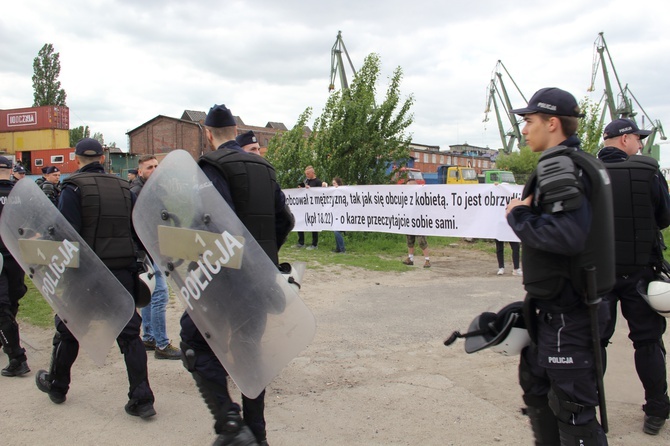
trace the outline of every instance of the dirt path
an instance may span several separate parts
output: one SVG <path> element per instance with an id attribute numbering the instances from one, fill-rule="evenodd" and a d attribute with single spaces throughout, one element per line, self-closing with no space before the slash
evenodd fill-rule
<path id="1" fill-rule="evenodd" d="M 432 269 L 415 267 L 401 273 L 377 273 L 351 268 L 316 265 L 308 269 L 301 295 L 317 318 L 318 328 L 314 342 L 282 372 L 268 388 L 267 401 L 268 439 L 271 445 L 508 445 L 533 444 L 527 419 L 520 414 L 522 403 L 516 377 L 517 359 L 486 351 L 471 355 L 464 354 L 462 341 L 447 349 L 441 343 L 455 329 L 465 330 L 474 316 L 484 311 L 496 311 L 506 304 L 524 296 L 520 279 L 510 275 L 496 276 L 495 256 L 467 250 L 446 249 L 431 255 Z M 105 367 L 98 367 L 82 352 L 73 369 L 73 384 L 66 403 L 57 407 L 34 386 L 34 371 L 48 367 L 52 332 L 23 325 L 22 332 L 32 370 L 26 378 L 0 378 L 0 443 L 4 445 L 209 445 L 213 440 L 212 418 L 180 361 L 161 361 L 149 356 L 150 380 L 155 393 L 157 416 L 147 422 L 127 416 L 122 408 L 126 401 L 127 383 L 122 358 L 116 347 L 110 352 Z M 606 379 L 611 445 L 670 445 L 670 427 L 655 438 L 641 432 L 643 393 L 633 368 L 632 351 L 624 322 L 620 328 L 609 351 L 609 369 Z M 180 304 L 172 301 L 168 309 L 168 328 L 171 339 L 178 340 Z"/>

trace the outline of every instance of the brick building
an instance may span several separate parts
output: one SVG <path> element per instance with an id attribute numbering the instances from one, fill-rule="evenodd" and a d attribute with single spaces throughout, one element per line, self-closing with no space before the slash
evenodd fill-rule
<path id="1" fill-rule="evenodd" d="M 435 173 L 440 165 L 457 165 L 461 166 L 474 167 L 478 174 L 487 169 L 491 169 L 494 165 L 498 151 L 469 145 L 467 143 L 458 145 L 450 145 L 450 151 L 440 151 L 440 146 L 432 146 L 411 143 L 410 148 L 410 155 L 413 161 L 410 166 L 418 169 L 425 173 Z"/>
<path id="2" fill-rule="evenodd" d="M 203 128 L 203 124 L 207 113 L 200 111 L 185 110 L 180 118 L 159 115 L 148 121 L 138 127 L 127 132 L 129 139 L 129 153 L 136 155 L 153 154 L 158 156 L 166 154 L 175 149 L 182 149 L 187 151 L 197 160 L 205 151 L 207 143 Z M 239 134 L 253 130 L 258 139 L 262 154 L 266 151 L 270 140 L 277 134 L 288 130 L 283 123 L 269 122 L 263 127 L 246 125 L 239 116 L 234 116 Z"/>

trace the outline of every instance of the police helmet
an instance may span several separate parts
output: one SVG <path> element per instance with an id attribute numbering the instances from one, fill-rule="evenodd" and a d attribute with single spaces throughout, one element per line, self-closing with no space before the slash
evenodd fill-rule
<path id="1" fill-rule="evenodd" d="M 649 282 L 647 293 L 648 294 L 640 293 L 647 303 L 657 312 L 666 318 L 670 318 L 670 283 L 662 280 L 657 280 Z"/>
<path id="2" fill-rule="evenodd" d="M 454 342 L 457 337 L 465 337 L 465 353 L 474 353 L 489 347 L 494 351 L 509 356 L 519 354 L 523 348 L 530 344 L 530 338 L 524 322 L 522 312 L 524 302 L 518 301 L 504 307 L 497 313 L 485 312 L 476 317 L 471 323 L 466 334 L 454 332 L 444 345 L 449 345 Z"/>
<path id="3" fill-rule="evenodd" d="M 136 297 L 136 308 L 142 308 L 148 305 L 151 301 L 151 297 L 155 289 L 156 284 L 155 271 L 151 262 L 147 255 L 139 265 L 139 285 Z"/>

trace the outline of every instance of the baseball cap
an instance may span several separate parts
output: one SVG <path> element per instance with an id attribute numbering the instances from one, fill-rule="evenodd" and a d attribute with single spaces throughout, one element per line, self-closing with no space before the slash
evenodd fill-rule
<path id="1" fill-rule="evenodd" d="M 236 137 L 236 142 L 242 147 L 243 147 L 250 144 L 257 143 L 258 141 L 253 131 L 249 131 L 244 133 Z"/>
<path id="2" fill-rule="evenodd" d="M 573 95 L 568 92 L 558 88 L 552 87 L 548 87 L 539 90 L 533 95 L 525 108 L 511 110 L 512 114 L 523 115 L 538 113 L 560 116 L 584 117 L 584 114 L 580 113 L 579 107 L 577 102 Z"/>
<path id="3" fill-rule="evenodd" d="M 613 121 L 606 126 L 603 135 L 604 140 L 617 137 L 627 134 L 635 134 L 640 135 L 640 139 L 644 139 L 653 132 L 650 130 L 640 130 L 637 125 L 633 120 L 626 118 L 621 118 Z"/>
<path id="4" fill-rule="evenodd" d="M 0 156 L 0 168 L 4 168 L 11 169 L 13 164 L 12 165 L 12 161 L 8 158 L 3 156 Z"/>
<path id="5" fill-rule="evenodd" d="M 75 149 L 75 154 L 81 156 L 91 156 L 91 157 L 104 155 L 104 152 L 102 146 L 98 140 L 91 138 L 83 138 L 76 144 Z"/>

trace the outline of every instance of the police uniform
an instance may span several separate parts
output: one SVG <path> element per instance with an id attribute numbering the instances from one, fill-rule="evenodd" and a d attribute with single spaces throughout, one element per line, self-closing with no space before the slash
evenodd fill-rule
<path id="1" fill-rule="evenodd" d="M 58 205 L 59 198 L 61 191 L 61 187 L 59 183 L 55 184 L 51 182 L 47 181 L 44 176 L 36 181 L 38 185 L 54 205 Z M 42 169 L 43 174 L 46 175 L 58 172 L 61 172 L 57 167 L 53 166 L 49 166 Z"/>
<path id="2" fill-rule="evenodd" d="M 508 222 L 521 241 L 523 249 L 524 286 L 527 292 L 524 313 L 533 343 L 522 351 L 519 369 L 519 379 L 537 445 L 607 445 L 607 439 L 596 418 L 598 395 L 589 309 L 585 303 L 586 285 L 583 280 L 585 267 L 596 267 L 598 293 L 608 292 L 614 282 L 612 210 L 611 191 L 604 168 L 597 160 L 579 149 L 580 140 L 573 134 L 560 144 L 544 151 L 523 192 L 523 198 L 533 195 L 531 206 L 515 206 L 508 215 Z M 579 117 L 575 98 L 559 89 L 542 89 L 529 102 L 540 109 L 513 110 L 517 114 L 541 113 Z M 599 318 L 607 318 L 606 307 L 600 306 Z"/>
<path id="3" fill-rule="evenodd" d="M 65 181 L 58 209 L 131 295 L 135 296 L 137 287 L 136 245 L 132 234 L 131 219 L 134 196 L 130 191 L 128 182 L 115 176 L 106 174 L 102 165 L 98 161 L 85 165 Z M 154 396 L 148 382 L 146 350 L 140 336 L 141 317 L 136 311 L 117 338 L 117 342 L 124 357 L 130 385 L 126 413 L 145 418 L 156 414 L 153 408 Z M 54 403 L 63 403 L 71 381 L 70 370 L 78 355 L 79 343 L 60 318 L 56 314 L 55 323 L 57 332 L 54 337 L 51 367 L 48 373 L 41 371 L 37 377 L 38 388 L 48 393 Z M 77 144 L 76 155 L 98 156 L 103 154 L 101 145 L 93 139 L 85 138 Z"/>
<path id="4" fill-rule="evenodd" d="M 670 198 L 666 181 L 659 171 L 657 160 L 644 156 L 631 156 L 616 147 L 606 146 L 597 155 L 604 162 L 612 181 L 614 204 L 616 260 L 616 283 L 612 291 L 604 298 L 610 309 L 611 318 L 603 337 L 603 346 L 607 346 L 615 330 L 618 302 L 629 327 L 629 337 L 635 349 L 635 367 L 645 390 L 646 403 L 642 408 L 647 417 L 656 417 L 659 430 L 670 413 L 670 402 L 668 398 L 665 356 L 666 351 L 662 339 L 666 326 L 666 319 L 651 308 L 640 295 L 638 286 L 646 291 L 648 285 L 656 276 L 655 270 L 663 263 L 662 238 L 660 230 L 670 225 Z M 612 131 L 620 130 L 626 134 L 639 134 L 643 138 L 651 131 L 639 130 L 633 121 L 620 119 L 612 122 L 605 130 L 605 140 L 621 135 Z M 653 428 L 649 432 L 645 422 L 645 432 L 655 434 L 659 431 Z"/>
<path id="5" fill-rule="evenodd" d="M 25 351 L 20 344 L 19 328 L 16 318 L 19 307 L 19 300 L 27 293 L 27 288 L 24 283 L 24 272 L 0 239 L 0 253 L 3 257 L 3 266 L 0 275 L 0 344 L 9 359 L 9 364 L 0 372 L 1 376 L 19 376 L 29 372 Z M 1 179 L 0 184 L 0 214 L 8 195 L 11 191 L 13 184 L 10 180 Z M 12 165 L 11 161 L 5 157 L 0 156 L 0 169 L 11 169 Z"/>
<path id="6" fill-rule="evenodd" d="M 216 150 L 201 157 L 199 164 L 205 174 L 271 260 L 278 265 L 278 251 L 293 227 L 293 218 L 285 202 L 285 197 L 276 180 L 274 168 L 262 157 L 245 152 L 234 139 L 224 143 Z M 181 317 L 181 349 L 186 355 L 186 365 L 215 418 L 215 431 L 219 434 L 225 434 L 227 424 L 239 421 L 240 406 L 232 401 L 227 386 L 227 372 L 209 346 L 187 312 Z M 265 390 L 256 399 L 250 399 L 242 394 L 242 409 L 244 422 L 251 430 L 257 442 L 266 445 L 266 434 L 264 414 L 264 402 Z M 211 127 L 225 127 L 236 125 L 226 106 L 214 106 L 209 113 L 204 125 Z M 261 336 L 265 329 L 266 314 L 260 314 L 243 327 Z"/>

